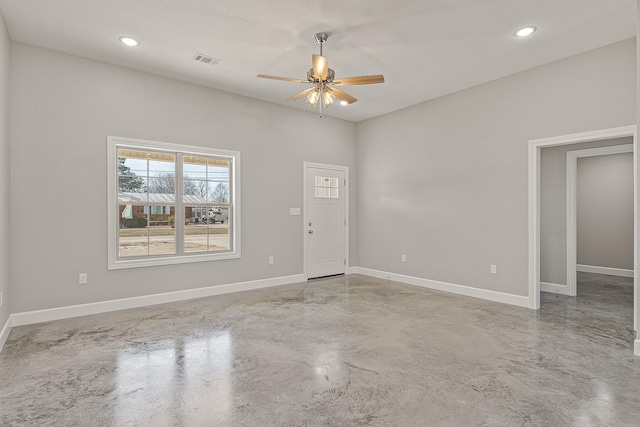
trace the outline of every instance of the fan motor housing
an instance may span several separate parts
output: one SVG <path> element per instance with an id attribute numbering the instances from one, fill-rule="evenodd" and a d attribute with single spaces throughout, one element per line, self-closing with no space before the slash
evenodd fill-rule
<path id="1" fill-rule="evenodd" d="M 327 79 L 323 81 L 330 84 L 335 78 L 335 72 L 333 69 L 329 68 L 327 70 Z M 320 81 L 314 77 L 314 69 L 310 68 L 307 73 L 307 78 L 310 83 L 316 83 Z"/>

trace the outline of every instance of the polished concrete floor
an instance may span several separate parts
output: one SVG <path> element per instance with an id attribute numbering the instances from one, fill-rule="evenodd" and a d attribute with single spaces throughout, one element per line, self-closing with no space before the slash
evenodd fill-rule
<path id="1" fill-rule="evenodd" d="M 580 273 L 578 299 L 543 293 L 539 312 L 357 275 L 311 282 L 14 328 L 0 356 L 0 425 L 99 426 L 627 426 L 640 426 L 640 358 L 632 355 L 632 280 Z"/>

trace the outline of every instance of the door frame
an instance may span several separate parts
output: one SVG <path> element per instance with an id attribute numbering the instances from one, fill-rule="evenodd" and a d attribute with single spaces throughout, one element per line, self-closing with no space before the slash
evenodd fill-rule
<path id="1" fill-rule="evenodd" d="M 308 228 L 308 210 L 307 201 L 308 194 L 307 187 L 308 183 L 307 177 L 309 168 L 325 169 L 344 172 L 345 179 L 344 192 L 345 219 L 346 223 L 344 230 L 345 234 L 344 238 L 345 246 L 345 258 L 346 262 L 345 269 L 345 274 L 347 274 L 350 265 L 349 250 L 349 230 L 350 226 L 349 213 L 349 187 L 350 183 L 349 174 L 349 168 L 345 166 L 332 165 L 308 162 L 303 162 L 303 222 L 302 226 L 303 230 L 303 276 L 308 280 L 307 262 Z"/>
<path id="2" fill-rule="evenodd" d="M 568 151 L 567 156 L 566 179 L 566 203 L 567 265 L 566 294 L 570 296 L 577 296 L 577 186 L 577 164 L 578 158 L 593 157 L 616 154 L 633 153 L 633 144 L 616 145 L 578 150 Z"/>
<path id="3" fill-rule="evenodd" d="M 540 157 L 542 148 L 586 142 L 619 138 L 624 137 L 632 137 L 633 141 L 634 206 L 634 273 L 638 268 L 640 255 L 638 251 L 640 240 L 638 218 L 639 187 L 638 182 L 638 152 L 637 125 L 626 126 L 541 139 L 530 140 L 528 145 L 529 175 L 528 180 L 529 212 L 529 304 L 532 309 L 540 309 Z M 637 274 L 634 274 L 634 330 L 638 332 L 638 322 L 640 306 Z M 635 354 L 640 356 L 640 340 L 636 333 L 635 346 Z"/>

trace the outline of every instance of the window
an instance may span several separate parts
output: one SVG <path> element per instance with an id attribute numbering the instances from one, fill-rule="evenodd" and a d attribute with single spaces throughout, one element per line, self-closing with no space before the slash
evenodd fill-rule
<path id="1" fill-rule="evenodd" d="M 339 183 L 338 178 L 334 178 L 319 176 L 315 176 L 315 198 L 339 198 L 338 191 Z"/>
<path id="2" fill-rule="evenodd" d="M 239 188 L 240 152 L 179 145 L 114 137 L 108 137 L 109 233 L 109 269 L 114 269 L 235 258 L 240 257 L 240 207 Z"/>

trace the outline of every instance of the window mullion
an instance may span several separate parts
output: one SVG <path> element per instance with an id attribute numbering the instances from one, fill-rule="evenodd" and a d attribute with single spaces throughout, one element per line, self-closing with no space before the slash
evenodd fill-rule
<path id="1" fill-rule="evenodd" d="M 185 254 L 185 216 L 184 199 L 183 195 L 184 191 L 183 172 L 183 153 L 178 152 L 175 157 L 176 161 L 175 168 L 175 232 L 176 254 L 181 255 Z"/>

